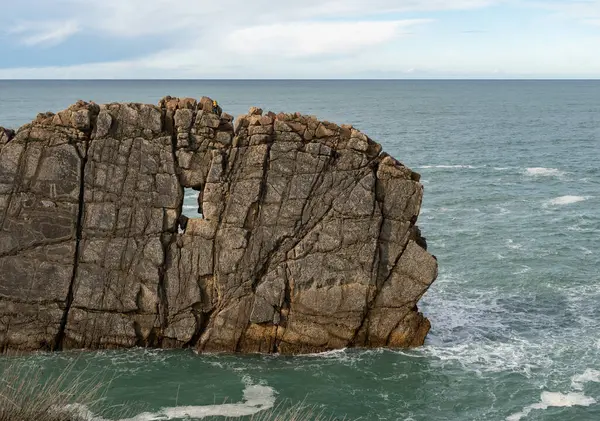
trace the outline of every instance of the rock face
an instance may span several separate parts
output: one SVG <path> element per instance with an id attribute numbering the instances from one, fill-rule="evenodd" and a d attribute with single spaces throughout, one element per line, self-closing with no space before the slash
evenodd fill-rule
<path id="1" fill-rule="evenodd" d="M 381 147 L 358 130 L 296 114 L 264 114 L 258 107 L 235 119 L 213 107 L 212 100 L 165 98 L 158 105 L 78 103 L 57 114 L 46 113 L 14 132 L 0 128 L 0 350 L 4 352 L 45 349 L 141 347 L 192 347 L 200 351 L 303 353 L 346 347 L 405 347 L 422 345 L 430 325 L 415 305 L 437 276 L 437 265 L 416 225 L 423 192 L 418 175 L 381 151 Z M 202 218 L 188 220 L 181 215 L 184 186 L 198 191 Z"/>

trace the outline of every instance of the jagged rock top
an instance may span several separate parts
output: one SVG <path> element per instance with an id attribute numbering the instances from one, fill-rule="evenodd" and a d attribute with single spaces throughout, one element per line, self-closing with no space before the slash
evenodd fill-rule
<path id="1" fill-rule="evenodd" d="M 428 252 L 416 224 L 423 192 L 418 175 L 381 150 L 381 146 L 352 126 L 339 125 L 298 114 L 264 112 L 256 106 L 234 120 L 206 96 L 201 99 L 165 97 L 158 105 L 77 103 L 56 114 L 42 114 L 16 132 L 0 130 L 0 350 L 17 350 L 146 346 L 161 347 L 193 347 L 201 351 L 299 353 L 346 347 L 413 346 L 422 344 L 430 324 L 417 310 L 417 302 L 437 275 L 437 262 Z M 203 217 L 189 220 L 182 215 L 183 187 L 198 190 L 198 205 Z"/>

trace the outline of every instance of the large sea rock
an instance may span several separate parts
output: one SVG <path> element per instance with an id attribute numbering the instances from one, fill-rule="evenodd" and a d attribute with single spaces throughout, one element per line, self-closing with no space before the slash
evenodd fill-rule
<path id="1" fill-rule="evenodd" d="M 424 191 L 417 174 L 380 150 L 381 146 L 353 127 L 338 125 L 298 114 L 265 114 L 257 108 L 235 119 L 214 107 L 211 100 L 164 98 L 157 106 L 140 104 L 97 104 L 80 102 L 57 114 L 45 113 L 15 132 L 0 127 L 0 351 L 120 348 L 139 346 L 171 348 L 192 347 L 200 351 L 306 353 L 346 347 L 408 347 L 421 345 L 431 325 L 417 309 L 417 302 L 437 276 L 437 261 L 428 252 L 416 224 Z M 184 188 L 197 189 L 202 217 L 187 220 L 182 214 Z"/>

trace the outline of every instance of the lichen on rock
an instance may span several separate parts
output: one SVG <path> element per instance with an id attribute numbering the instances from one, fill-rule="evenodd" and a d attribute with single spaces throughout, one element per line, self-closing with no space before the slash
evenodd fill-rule
<path id="1" fill-rule="evenodd" d="M 267 113 L 255 107 L 235 120 L 205 97 L 200 100 L 165 97 L 157 106 L 141 104 L 97 104 L 80 102 L 56 114 L 44 113 L 14 133 L 0 127 L 0 351 L 85 348 L 93 349 L 141 346 L 172 348 L 191 347 L 200 351 L 306 353 L 346 347 L 406 347 L 422 345 L 430 324 L 417 309 L 417 302 L 437 276 L 437 261 L 428 252 L 416 224 L 424 192 L 418 175 L 381 150 L 381 146 L 352 126 L 341 126 L 301 114 Z M 187 219 L 182 216 L 183 188 L 197 189 L 203 218 Z"/>

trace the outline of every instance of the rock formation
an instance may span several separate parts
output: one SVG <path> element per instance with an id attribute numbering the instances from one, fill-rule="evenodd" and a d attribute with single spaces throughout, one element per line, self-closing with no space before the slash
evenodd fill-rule
<path id="1" fill-rule="evenodd" d="M 299 114 L 265 113 L 256 108 L 236 119 L 214 108 L 209 97 L 197 100 L 166 97 L 157 106 L 138 104 L 97 104 L 80 102 L 57 114 L 45 113 L 15 132 L 0 128 L 0 352 L 47 349 L 142 347 L 191 347 L 201 351 L 303 353 L 346 347 L 405 347 L 422 345 L 430 324 L 417 309 L 417 302 L 436 277 L 438 267 L 416 225 L 423 192 L 418 175 L 382 151 L 379 145 L 351 126 L 340 126 Z M 187 220 L 182 214 L 184 187 L 197 189 L 202 217 Z"/>

